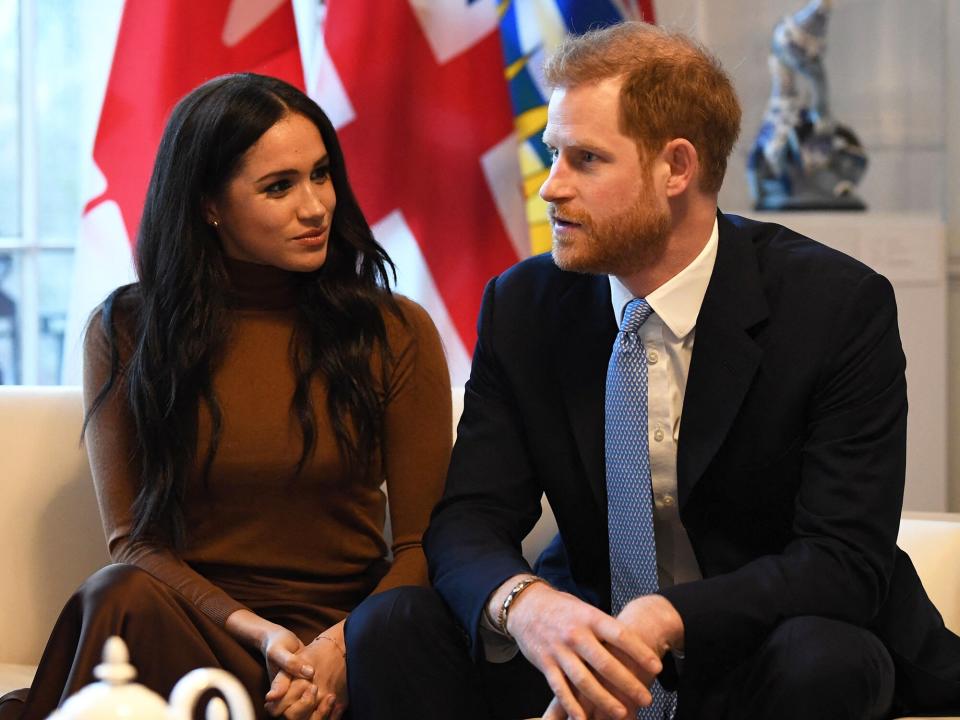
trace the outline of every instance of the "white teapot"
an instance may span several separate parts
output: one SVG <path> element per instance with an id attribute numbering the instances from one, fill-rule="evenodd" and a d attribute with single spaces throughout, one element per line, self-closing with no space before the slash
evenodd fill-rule
<path id="1" fill-rule="evenodd" d="M 194 707 L 200 695 L 206 690 L 213 689 L 220 691 L 227 700 L 226 704 L 218 697 L 211 700 L 206 709 L 206 720 L 227 720 L 228 715 L 233 720 L 254 720 L 254 712 L 250 698 L 242 684 L 231 674 L 221 669 L 207 668 L 193 670 L 179 680 L 172 690 L 169 706 L 160 695 L 140 684 L 131 682 L 136 676 L 136 670 L 129 662 L 128 648 L 120 637 L 112 636 L 104 644 L 103 662 L 95 667 L 94 674 L 99 681 L 86 686 L 66 701 L 48 720 L 189 720 L 193 717 Z"/>

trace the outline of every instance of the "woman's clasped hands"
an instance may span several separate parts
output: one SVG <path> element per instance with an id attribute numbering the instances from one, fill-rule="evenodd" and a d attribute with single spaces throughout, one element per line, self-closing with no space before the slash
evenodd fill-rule
<path id="1" fill-rule="evenodd" d="M 263 649 L 267 662 L 269 676 L 274 678 L 265 700 L 265 708 L 271 715 L 289 720 L 339 720 L 348 706 L 345 648 L 342 621 L 328 629 L 306 646 L 292 633 L 286 630 L 268 639 Z"/>

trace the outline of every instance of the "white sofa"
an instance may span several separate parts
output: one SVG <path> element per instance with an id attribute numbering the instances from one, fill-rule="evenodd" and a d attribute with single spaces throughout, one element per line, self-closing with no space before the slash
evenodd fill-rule
<path id="1" fill-rule="evenodd" d="M 85 577 L 109 561 L 106 551 L 86 455 L 79 443 L 82 420 L 81 394 L 78 387 L 0 387 L 0 467 L 2 471 L 2 494 L 0 498 L 0 567 L 4 583 L 0 596 L 0 693 L 29 685 L 49 632 L 64 602 Z M 951 629 L 960 633 L 960 514 L 931 514 L 906 513 L 900 525 L 900 545 L 910 554 L 927 589 Z M 543 517 L 523 545 L 528 557 L 534 557 L 556 531 L 547 505 Z M 462 389 L 454 396 L 454 425 L 462 409 Z"/>

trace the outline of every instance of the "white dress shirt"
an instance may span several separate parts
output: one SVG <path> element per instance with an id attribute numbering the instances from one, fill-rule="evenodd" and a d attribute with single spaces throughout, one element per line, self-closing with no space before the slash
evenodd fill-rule
<path id="1" fill-rule="evenodd" d="M 710 237 L 701 252 L 688 266 L 645 298 L 654 311 L 638 331 L 647 354 L 649 443 L 654 504 L 654 525 L 657 550 L 658 579 L 661 587 L 701 579 L 701 573 L 687 535 L 680 520 L 677 498 L 677 449 L 684 396 L 695 336 L 696 322 L 715 263 L 718 244 L 718 226 L 715 219 Z M 516 643 L 503 635 L 484 611 L 481 615 L 480 631 L 487 661 L 497 663 L 510 661 L 518 650 Z M 635 297 L 615 276 L 609 276 L 612 309 L 619 328 L 625 306 Z"/>
<path id="2" fill-rule="evenodd" d="M 718 247 L 718 226 L 715 220 L 710 237 L 701 252 L 688 266 L 644 298 L 654 311 L 638 331 L 647 354 L 648 388 L 648 437 L 652 475 L 654 526 L 657 551 L 658 578 L 661 588 L 702 578 L 701 573 L 687 535 L 680 520 L 677 496 L 677 451 L 683 403 L 695 337 L 696 322 L 714 266 Z M 611 300 L 618 328 L 626 306 L 635 296 L 615 277 L 610 275 Z"/>

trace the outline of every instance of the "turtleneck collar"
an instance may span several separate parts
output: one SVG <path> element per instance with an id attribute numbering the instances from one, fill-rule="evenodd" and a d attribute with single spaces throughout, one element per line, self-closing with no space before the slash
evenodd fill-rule
<path id="1" fill-rule="evenodd" d="M 273 266 L 243 261 L 224 256 L 224 262 L 231 286 L 228 298 L 230 306 L 245 310 L 275 310 L 291 308 L 297 304 L 298 287 L 302 274 L 281 269 Z"/>

